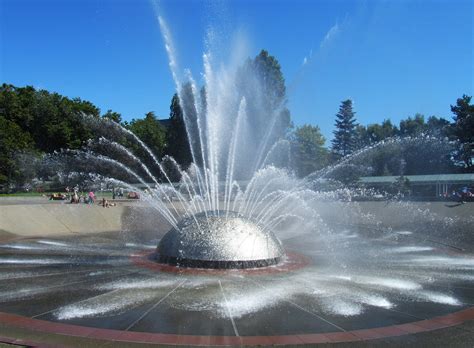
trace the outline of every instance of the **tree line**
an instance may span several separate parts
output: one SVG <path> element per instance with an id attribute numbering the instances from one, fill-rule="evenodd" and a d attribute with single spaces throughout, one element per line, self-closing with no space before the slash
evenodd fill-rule
<path id="1" fill-rule="evenodd" d="M 437 116 L 425 117 L 419 114 L 401 121 L 397 126 L 387 119 L 379 124 L 362 125 L 357 122 L 351 99 L 342 101 L 335 118 L 334 138 L 328 147 L 318 125 L 293 126 L 290 113 L 286 106 L 286 93 L 285 82 L 278 60 L 263 49 L 254 59 L 248 59 L 241 68 L 241 78 L 236 82 L 240 92 L 246 98 L 248 114 L 253 118 L 251 130 L 257 138 L 266 127 L 271 113 L 277 110 L 274 137 L 288 140 L 291 152 L 291 166 L 298 176 L 302 177 L 352 155 L 363 148 L 370 147 L 387 139 L 427 136 L 438 139 L 447 139 L 456 145 L 448 150 L 416 145 L 415 143 L 402 147 L 382 148 L 363 161 L 372 169 L 372 175 L 399 175 L 402 162 L 405 174 L 418 174 L 464 172 L 473 172 L 474 130 L 474 107 L 469 96 L 464 95 L 451 106 L 453 117 L 452 122 Z M 124 121 L 121 114 L 110 110 L 104 113 L 92 103 L 78 98 L 69 98 L 53 92 L 38 90 L 31 86 L 19 87 L 4 83 L 0 88 L 0 187 L 7 191 L 22 186 L 37 173 L 28 173 L 28 161 L 62 149 L 80 149 L 94 134 L 94 130 L 83 121 L 83 115 L 98 119 L 107 119 L 118 123 L 138 136 L 153 152 L 158 158 L 168 155 L 173 157 L 185 169 L 192 161 L 192 150 L 200 151 L 199 144 L 188 142 L 188 132 L 194 132 L 193 125 L 186 131 L 183 114 L 190 114 L 189 105 L 181 102 L 177 93 L 171 99 L 169 120 L 160 120 L 153 112 L 149 112 L 142 118 L 135 118 L 130 121 Z M 192 102 L 190 86 L 185 84 L 181 95 Z M 139 156 L 142 149 L 132 144 L 126 144 Z M 250 78 L 258 78 L 264 82 L 263 87 L 251 82 Z"/>
<path id="2" fill-rule="evenodd" d="M 451 122 L 441 117 L 431 116 L 426 119 L 424 115 L 418 114 L 401 120 L 397 126 L 387 119 L 378 124 L 370 124 L 366 126 L 357 123 L 351 99 L 342 102 L 336 117 L 334 136 L 329 156 L 333 162 L 356 153 L 361 149 L 366 149 L 374 146 L 371 156 L 365 156 L 364 161 L 372 168 L 372 175 L 408 175 L 474 172 L 474 106 L 471 102 L 471 96 L 464 95 L 451 106 L 453 117 Z M 391 139 L 390 146 L 378 146 L 387 139 Z"/>

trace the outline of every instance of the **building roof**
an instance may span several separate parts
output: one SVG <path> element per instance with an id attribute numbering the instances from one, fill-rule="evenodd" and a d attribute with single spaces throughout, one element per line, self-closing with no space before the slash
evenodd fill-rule
<path id="1" fill-rule="evenodd" d="M 455 184 L 474 184 L 474 174 L 437 174 L 433 175 L 411 175 L 403 176 L 406 178 L 412 183 L 425 184 L 448 183 Z M 367 177 L 361 177 L 360 180 L 361 183 L 370 184 L 388 184 L 396 182 L 399 176 L 371 176 Z"/>

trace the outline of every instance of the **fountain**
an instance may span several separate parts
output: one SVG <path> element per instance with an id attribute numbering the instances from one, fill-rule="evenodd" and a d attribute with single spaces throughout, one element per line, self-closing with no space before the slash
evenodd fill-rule
<path id="1" fill-rule="evenodd" d="M 281 260 L 283 253 L 281 242 L 270 232 L 265 232 L 256 224 L 233 212 L 206 212 L 181 221 L 178 229 L 173 228 L 161 240 L 157 249 L 158 255 L 158 261 L 186 267 L 211 268 L 248 268 L 263 267 L 276 264 Z"/>
<path id="2" fill-rule="evenodd" d="M 135 191 L 137 181 L 143 189 L 142 202 L 123 208 L 123 234 L 74 234 L 68 237 L 22 239 L 0 245 L 0 323 L 56 334 L 129 342 L 198 345 L 293 344 L 352 341 L 415 333 L 455 325 L 474 317 L 471 305 L 474 299 L 472 250 L 465 248 L 473 221 L 472 214 L 439 213 L 429 205 L 403 202 L 351 202 L 355 192 L 341 184 L 334 190 L 317 188 L 329 184 L 331 173 L 345 166 L 361 163 L 377 149 L 420 140 L 393 140 L 364 149 L 336 165 L 299 180 L 288 166 L 288 142 L 281 140 L 280 124 L 285 116 L 285 100 L 267 97 L 279 95 L 254 74 L 237 64 L 222 65 L 210 51 L 204 55 L 204 88 L 200 90 L 188 71 L 186 83 L 181 83 L 173 42 L 165 21 L 160 16 L 159 20 L 183 113 L 193 161 L 185 171 L 172 158 L 158 159 L 139 138 L 116 123 L 84 117 L 97 134 L 84 151 L 69 151 L 51 156 L 48 163 L 58 172 L 74 163 L 75 175 L 87 176 L 92 182 L 106 182 Z M 124 139 L 138 147 L 146 161 L 121 143 L 118 139 Z M 85 206 L 76 214 L 91 214 L 97 211 Z M 173 182 L 171 173 L 179 173 L 180 185 Z M 61 216 L 58 221 L 66 225 L 72 218 Z"/>

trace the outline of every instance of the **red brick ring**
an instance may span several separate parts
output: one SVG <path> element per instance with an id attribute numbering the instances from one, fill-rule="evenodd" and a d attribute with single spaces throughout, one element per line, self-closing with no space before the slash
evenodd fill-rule
<path id="1" fill-rule="evenodd" d="M 453 313 L 425 320 L 410 323 L 377 328 L 357 330 L 342 332 L 272 336 L 214 336 L 182 335 L 125 331 L 87 327 L 39 320 L 8 313 L 0 313 L 0 323 L 8 325 L 47 333 L 94 339 L 99 339 L 120 342 L 149 343 L 175 345 L 189 345 L 204 346 L 213 345 L 217 346 L 234 345 L 263 345 L 308 344 L 346 342 L 360 341 L 419 333 L 450 327 L 461 324 L 466 321 L 474 319 L 474 307 Z M 0 337 L 0 341 L 18 344 L 32 344 L 19 339 L 14 339 L 7 337 Z"/>

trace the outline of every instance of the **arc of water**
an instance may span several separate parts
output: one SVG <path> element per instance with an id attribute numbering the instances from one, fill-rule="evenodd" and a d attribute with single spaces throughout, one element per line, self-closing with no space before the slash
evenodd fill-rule
<path id="1" fill-rule="evenodd" d="M 290 218 L 297 219 L 303 221 L 304 221 L 304 218 L 300 216 L 299 215 L 286 213 L 286 214 L 279 215 L 273 218 L 265 227 L 268 231 L 272 231 L 277 225 Z"/>
<path id="2" fill-rule="evenodd" d="M 205 210 L 205 206 L 203 204 L 203 200 L 201 200 L 199 206 L 196 205 L 194 201 L 194 197 L 198 197 L 199 196 L 196 191 L 189 176 L 186 172 L 183 172 L 182 180 L 184 184 L 192 203 L 194 207 L 195 212 L 198 213 L 201 211 Z"/>
<path id="3" fill-rule="evenodd" d="M 178 230 L 179 230 L 176 219 L 175 220 L 172 216 L 168 215 L 169 211 L 169 209 L 167 213 L 167 207 L 163 204 L 162 200 L 150 199 L 146 196 L 144 196 L 148 198 L 146 198 L 147 203 L 148 203 L 154 208 L 169 222 L 172 227 Z M 121 180 L 115 179 L 116 178 L 103 177 L 102 180 L 111 182 L 118 186 L 122 186 L 127 188 L 132 191 L 136 189 L 134 186 Z M 151 194 L 149 197 L 152 198 Z"/>
<path id="4" fill-rule="evenodd" d="M 131 136 L 146 152 L 152 159 L 163 175 L 168 183 L 173 186 L 173 182 L 170 179 L 162 165 L 147 145 L 137 136 L 132 132 L 121 125 L 112 121 L 109 121 L 117 127 L 122 131 Z"/>
<path id="5" fill-rule="evenodd" d="M 280 190 L 276 190 L 271 192 L 264 196 L 259 204 L 255 207 L 254 211 L 258 209 L 259 211 L 254 219 L 255 220 L 260 216 L 260 212 L 272 204 L 287 192 L 288 191 Z M 247 214 L 247 216 L 251 216 L 249 215 Z"/>
<path id="6" fill-rule="evenodd" d="M 268 181 L 260 191 L 256 198 L 254 200 L 252 194 L 249 198 L 249 201 L 252 202 L 248 207 L 248 210 L 245 211 L 246 212 L 248 211 L 248 215 L 251 216 L 252 216 L 255 209 L 259 203 L 259 201 L 266 190 L 269 186 L 275 182 L 278 178 L 273 178 L 269 180 Z"/>
<path id="7" fill-rule="evenodd" d="M 150 192 L 155 192 L 141 177 L 132 170 L 123 164 L 109 157 L 101 155 L 95 155 L 89 154 L 89 156 L 91 156 L 101 161 L 107 162 L 112 164 L 122 169 L 134 177 L 142 184 L 149 189 Z M 165 214 L 170 218 L 176 223 L 178 223 L 176 219 L 168 208 L 166 208 L 169 213 L 170 214 Z"/>
<path id="8" fill-rule="evenodd" d="M 246 116 L 246 101 L 245 97 L 242 97 L 239 107 L 238 114 L 236 121 L 235 128 L 232 135 L 228 158 L 226 179 L 224 199 L 225 203 L 224 207 L 226 211 L 226 218 L 228 215 L 228 211 L 229 209 L 232 190 L 232 185 L 233 179 L 236 150 L 237 140 L 240 135 L 241 124 Z"/>
<path id="9" fill-rule="evenodd" d="M 240 206 L 238 211 L 241 213 L 246 210 L 245 203 L 241 203 L 243 202 L 247 202 L 248 195 L 249 195 L 257 181 L 260 177 L 262 174 L 261 170 L 255 173 L 255 174 L 251 179 L 244 191 L 245 192 L 241 195 L 241 199 L 239 200 L 239 204 Z"/>
<path id="10" fill-rule="evenodd" d="M 196 207 L 195 202 L 192 198 L 193 196 L 191 192 L 190 186 L 194 190 L 194 188 L 192 184 L 188 174 L 184 171 L 182 171 L 179 165 L 174 159 L 174 158 L 168 156 L 168 160 L 173 164 L 180 173 L 182 177 L 183 181 L 182 181 L 189 195 L 194 211 L 194 213 L 189 214 L 187 214 L 192 216 L 197 225 L 199 229 L 202 233 L 201 226 L 195 215 L 199 212 L 198 208 Z M 177 192 L 179 192 L 179 197 L 183 205 L 186 201 L 184 197 L 177 189 Z M 196 192 L 194 191 L 194 196 L 196 196 Z M 187 179 L 189 179 L 189 183 L 188 185 Z M 206 216 L 207 218 L 207 214 L 206 212 Z M 189 206 L 188 204 L 185 205 Z"/>
<path id="11" fill-rule="evenodd" d="M 301 204 L 305 209 L 308 207 L 305 201 L 301 199 L 299 199 L 299 196 L 304 192 L 302 191 L 296 190 L 298 191 L 288 191 L 286 195 L 282 196 L 280 200 L 275 202 L 272 206 L 268 207 L 264 210 L 261 210 L 265 213 L 261 214 L 260 213 L 260 218 L 258 222 L 264 225 L 268 224 L 268 222 L 265 222 L 268 218 L 275 215 L 275 214 L 278 210 L 283 208 L 285 203 L 289 200 L 294 198 L 295 196 L 298 200 L 299 204 Z M 259 218 L 257 215 L 257 219 Z"/>
<path id="12" fill-rule="evenodd" d="M 272 145 L 272 146 L 266 155 L 262 163 L 262 167 L 263 169 L 266 165 L 268 160 L 275 150 L 282 144 L 289 144 L 288 140 L 284 139 L 280 139 Z M 290 156 L 289 148 L 288 151 L 288 160 Z"/>
<path id="13" fill-rule="evenodd" d="M 302 181 L 301 185 L 303 186 L 308 184 L 311 180 L 315 180 L 319 179 L 324 178 L 336 170 L 349 163 L 356 160 L 365 155 L 379 148 L 386 146 L 390 146 L 395 145 L 403 141 L 403 143 L 407 145 L 417 141 L 439 141 L 439 139 L 436 139 L 429 136 L 423 136 L 419 137 L 403 137 L 405 138 L 395 137 L 389 138 L 356 151 L 348 156 L 342 158 L 340 161 L 333 165 L 314 172 L 310 174 Z"/>
<path id="14" fill-rule="evenodd" d="M 261 170 L 262 157 L 264 156 L 265 150 L 268 146 L 268 143 L 270 139 L 270 137 L 273 131 L 277 118 L 279 114 L 282 110 L 283 105 L 281 105 L 272 112 L 272 116 L 269 123 L 269 127 L 267 128 L 262 142 L 261 142 L 258 150 L 254 168 L 254 172 L 257 172 L 260 168 Z"/>
<path id="15" fill-rule="evenodd" d="M 210 208 L 210 205 L 205 206 L 207 205 L 205 204 L 209 203 L 208 196 L 208 191 L 202 192 L 203 188 L 202 186 L 198 184 L 198 185 L 200 192 L 200 197 L 205 197 L 200 200 L 202 204 L 203 210 L 206 216 L 206 219 L 208 219 L 208 213 L 207 213 Z M 203 182 L 202 173 L 200 169 L 196 164 L 192 163 L 190 169 L 193 169 L 198 181 Z"/>
<path id="16" fill-rule="evenodd" d="M 262 223 L 268 216 L 273 216 L 274 212 L 281 208 L 282 203 L 292 198 L 297 195 L 299 191 L 295 191 L 291 190 L 287 191 L 283 190 L 277 190 L 274 198 L 269 201 L 261 210 L 259 214 L 255 217 L 258 223 Z"/>
<path id="17" fill-rule="evenodd" d="M 148 153 L 162 173 L 166 180 L 170 185 L 181 202 L 186 202 L 186 201 L 180 192 L 174 188 L 173 182 L 170 179 L 162 165 L 157 159 L 151 150 L 144 144 L 142 140 L 138 138 L 135 134 L 122 126 L 114 122 L 112 123 L 117 126 L 124 132 L 132 136 L 133 139 L 138 142 L 139 145 Z M 189 205 L 184 203 L 183 207 L 185 210 L 188 215 L 189 213 Z M 182 173 L 181 169 L 179 173 Z M 189 214 L 192 215 L 194 214 Z"/>
<path id="18" fill-rule="evenodd" d="M 116 142 L 112 141 L 109 140 L 103 137 L 99 139 L 107 142 L 112 146 L 126 154 L 127 156 L 136 162 L 140 164 L 149 177 L 153 180 L 156 185 L 156 187 L 160 189 L 161 193 L 165 196 L 166 199 L 171 205 L 176 214 L 179 215 L 179 213 L 176 208 L 171 199 L 154 176 L 152 174 L 146 165 L 141 162 L 133 153 L 122 145 Z M 177 190 L 172 186 L 170 187 L 176 192 Z"/>
<path id="19" fill-rule="evenodd" d="M 234 190 L 235 187 L 236 191 L 236 194 L 234 200 L 233 208 L 231 210 L 230 207 L 230 203 L 231 199 L 229 199 L 228 210 L 231 211 L 235 211 L 234 206 L 235 208 L 235 202 L 241 193 L 242 191 L 238 182 L 237 181 L 233 181 L 230 188 L 230 193 L 231 195 Z M 228 212 L 226 215 L 227 218 L 228 214 Z"/>
<path id="20" fill-rule="evenodd" d="M 197 195 L 196 191 L 194 190 L 194 186 L 193 186 L 188 174 L 184 171 L 182 170 L 180 166 L 173 157 L 168 156 L 164 156 L 175 168 L 180 174 L 181 178 L 182 178 L 181 183 L 184 184 L 186 190 L 191 198 L 193 196 L 191 193 L 191 187 L 195 195 Z M 186 200 L 179 190 L 175 189 L 174 189 L 176 192 L 179 199 L 183 202 L 187 201 Z M 198 213 L 198 209 L 195 205 L 193 206 L 194 212 L 194 213 Z"/>
<path id="21" fill-rule="evenodd" d="M 244 190 L 243 192 L 240 188 L 240 186 L 238 186 L 238 190 L 233 202 L 232 207 L 232 211 L 240 211 L 240 209 L 242 205 L 242 198 L 244 194 Z M 239 208 L 236 207 L 239 205 Z"/>
<path id="22" fill-rule="evenodd" d="M 250 184 L 247 187 L 246 193 L 245 196 L 245 203 L 243 207 L 243 212 L 245 213 L 249 211 L 249 208 L 254 201 L 253 197 L 254 197 L 257 191 L 256 184 L 259 180 L 261 180 L 262 176 L 266 175 L 267 173 L 265 170 L 261 169 L 254 177 L 255 180 L 252 180 Z M 278 173 L 283 174 L 283 172 L 282 171 L 277 169 L 278 168 L 271 167 L 272 170 L 278 170 Z M 266 186 L 268 186 L 268 182 Z"/>

